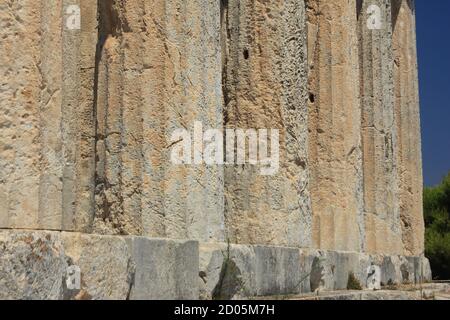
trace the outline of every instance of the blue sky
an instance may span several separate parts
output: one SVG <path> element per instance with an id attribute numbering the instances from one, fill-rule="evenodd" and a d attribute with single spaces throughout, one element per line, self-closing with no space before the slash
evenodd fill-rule
<path id="1" fill-rule="evenodd" d="M 423 163 L 425 186 L 431 186 L 437 184 L 450 170 L 450 0 L 416 0 L 416 15 L 419 69 L 422 134 Z"/>

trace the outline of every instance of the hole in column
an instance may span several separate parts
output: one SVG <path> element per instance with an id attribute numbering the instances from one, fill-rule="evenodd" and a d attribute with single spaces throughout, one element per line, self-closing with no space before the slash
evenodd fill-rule
<path id="1" fill-rule="evenodd" d="M 316 102 L 315 101 L 315 95 L 313 93 L 309 93 L 309 101 L 312 103 Z"/>
<path id="2" fill-rule="evenodd" d="M 248 49 L 244 49 L 243 53 L 244 59 L 247 59 L 245 60 L 249 59 L 249 53 Z"/>

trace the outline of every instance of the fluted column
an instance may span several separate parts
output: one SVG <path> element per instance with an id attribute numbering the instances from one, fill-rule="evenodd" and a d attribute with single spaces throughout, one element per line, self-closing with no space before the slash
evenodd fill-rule
<path id="1" fill-rule="evenodd" d="M 391 1 L 387 0 L 367 1 L 360 1 L 358 30 L 359 38 L 360 72 L 362 115 L 362 132 L 364 179 L 364 205 L 366 229 L 366 248 L 368 252 L 379 253 L 400 254 L 402 250 L 401 245 L 401 235 L 399 208 L 399 198 L 396 154 L 397 144 L 397 129 L 394 123 L 394 96 L 392 38 L 391 9 Z"/>
<path id="2" fill-rule="evenodd" d="M 248 163 L 236 165 L 231 163 L 225 167 L 226 224 L 229 241 L 245 244 L 262 244 L 310 247 L 311 239 L 311 211 L 310 207 L 307 146 L 306 63 L 306 45 L 305 12 L 303 1 L 280 1 L 230 0 L 223 2 L 223 24 L 225 127 L 231 129 L 279 129 L 279 169 L 272 175 L 262 175 L 259 167 Z"/>
<path id="3" fill-rule="evenodd" d="M 360 251 L 364 249 L 365 229 L 363 216 L 362 195 L 362 164 L 361 153 L 359 84 L 358 43 L 356 29 L 357 18 L 356 13 L 356 1 L 333 1 L 312 0 L 307 1 L 308 15 L 309 99 L 309 154 L 311 178 L 311 193 L 313 216 L 313 247 L 325 249 Z"/>
<path id="4" fill-rule="evenodd" d="M 96 40 L 96 4 L 89 1 L 25 1 L 1 4 L 3 62 L 0 68 L 4 83 L 1 90 L 0 161 L 0 228 L 43 229 L 89 231 L 93 215 L 93 182 L 94 176 L 93 163 L 93 98 L 92 87 L 94 76 L 94 56 Z M 80 26 L 70 27 L 66 21 L 75 11 L 68 10 L 71 5 L 76 5 L 83 18 Z"/>
<path id="5" fill-rule="evenodd" d="M 393 43 L 395 64 L 394 71 L 395 109 L 395 123 L 399 134 L 397 151 L 400 183 L 400 211 L 404 254 L 411 255 L 419 255 L 423 253 L 424 247 L 424 229 L 422 199 L 423 184 L 419 102 L 418 89 L 418 79 L 415 25 L 415 14 L 414 1 L 404 0 L 394 0 L 393 5 Z"/>
<path id="6" fill-rule="evenodd" d="M 208 241 L 224 241 L 223 204 L 223 171 L 219 166 L 173 164 L 170 159 L 172 133 L 178 129 L 186 129 L 192 134 L 195 122 L 201 122 L 205 128 L 222 128 L 221 54 L 220 45 L 220 3 L 212 0 L 178 1 L 167 1 L 161 0 L 141 1 L 107 1 L 102 4 L 100 19 L 100 32 L 102 45 L 100 49 L 97 109 L 98 130 L 97 135 L 97 204 L 95 230 L 102 233 L 141 234 L 155 237 L 186 238 Z"/>

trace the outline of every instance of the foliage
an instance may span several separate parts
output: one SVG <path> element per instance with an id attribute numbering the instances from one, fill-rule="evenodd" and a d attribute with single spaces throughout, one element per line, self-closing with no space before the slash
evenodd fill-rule
<path id="1" fill-rule="evenodd" d="M 348 277 L 347 290 L 361 290 L 363 289 L 359 281 L 356 277 L 353 272 L 350 272 Z"/>
<path id="2" fill-rule="evenodd" d="M 435 187 L 429 188 L 425 188 L 424 193 L 424 214 L 426 229 L 425 239 L 426 255 L 430 260 L 434 278 L 441 280 L 446 280 L 450 279 L 450 173 L 441 183 Z"/>

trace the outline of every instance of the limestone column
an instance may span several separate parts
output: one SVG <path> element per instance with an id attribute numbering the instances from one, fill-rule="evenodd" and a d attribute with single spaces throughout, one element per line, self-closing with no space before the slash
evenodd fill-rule
<path id="1" fill-rule="evenodd" d="M 13 3 L 1 2 L 0 7 L 0 13 L 2 46 L 1 50 L 2 54 L 0 67 L 1 83 L 0 98 L 2 102 L 0 106 L 0 217 L 0 227 L 37 227 L 40 223 L 39 214 L 39 196 L 40 162 L 39 155 L 41 148 L 39 127 L 40 123 L 39 110 L 41 76 L 39 69 L 40 57 L 40 3 L 36 1 L 28 1 L 24 3 Z M 23 29 L 16 20 L 27 21 L 29 28 Z M 21 11 L 18 10 L 24 5 Z"/>
<path id="2" fill-rule="evenodd" d="M 311 0 L 306 2 L 308 23 L 309 97 L 308 127 L 309 133 L 309 154 L 311 178 L 311 196 L 313 216 L 313 247 L 332 250 L 360 251 L 364 249 L 365 223 L 363 216 L 362 163 L 360 128 L 361 111 L 359 97 L 359 85 L 358 42 L 356 28 L 357 21 L 356 8 L 356 1 L 335 0 L 337 1 Z"/>
<path id="3" fill-rule="evenodd" d="M 391 1 L 387 0 L 368 1 L 364 0 L 359 2 L 358 12 L 359 16 L 358 30 L 359 38 L 360 72 L 360 81 L 362 112 L 361 123 L 363 150 L 364 182 L 364 204 L 366 231 L 366 248 L 369 253 L 401 254 L 401 232 L 400 221 L 396 154 L 397 144 L 397 131 L 394 122 L 394 98 L 392 36 L 391 13 Z"/>
<path id="4" fill-rule="evenodd" d="M 222 15 L 224 68 L 225 128 L 230 129 L 279 129 L 279 170 L 273 175 L 262 175 L 258 166 L 247 163 L 235 165 L 231 160 L 225 168 L 225 188 L 227 237 L 231 242 L 243 244 L 260 244 L 309 247 L 311 242 L 311 212 L 309 194 L 307 139 L 306 45 L 305 10 L 303 2 L 291 0 L 283 1 L 231 0 L 222 2 Z"/>
<path id="5" fill-rule="evenodd" d="M 93 217 L 93 182 L 94 176 L 93 163 L 93 94 L 91 90 L 94 76 L 94 56 L 90 53 L 95 51 L 95 35 L 96 5 L 90 1 L 62 1 L 40 1 L 2 2 L 1 7 L 2 61 L 0 67 L 2 78 L 0 121 L 0 228 L 42 229 L 88 231 Z M 73 14 L 82 15 L 81 25 L 70 28 L 67 21 Z M 76 5 L 76 11 L 69 10 L 70 5 Z"/>
<path id="6" fill-rule="evenodd" d="M 395 122 L 399 135 L 397 153 L 399 169 L 400 187 L 400 210 L 404 255 L 419 255 L 423 253 L 424 247 L 424 227 L 422 197 L 422 190 L 423 186 L 419 104 L 418 89 L 418 77 L 415 26 L 415 14 L 414 1 L 402 0 L 394 0 L 393 5 L 393 46 L 395 63 L 394 68 L 395 114 Z"/>
<path id="7" fill-rule="evenodd" d="M 149 1 L 118 1 L 110 0 L 102 3 L 100 14 L 100 46 L 98 50 L 97 141 L 96 231 L 102 233 L 127 234 L 140 234 L 156 237 L 187 238 L 205 241 L 223 241 L 223 172 L 219 166 L 193 165 L 178 166 L 170 162 L 171 136 L 176 129 L 185 129 L 192 133 L 196 121 L 201 122 L 205 128 L 222 128 L 221 52 L 220 47 L 220 3 L 212 0 L 176 1 L 153 0 Z"/>

